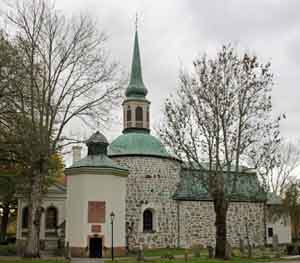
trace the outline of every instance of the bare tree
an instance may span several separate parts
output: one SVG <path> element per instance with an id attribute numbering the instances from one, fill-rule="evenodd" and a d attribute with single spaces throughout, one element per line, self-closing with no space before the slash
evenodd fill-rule
<path id="1" fill-rule="evenodd" d="M 76 118 L 86 123 L 96 118 L 104 123 L 110 115 L 113 106 L 120 97 L 121 86 L 117 64 L 109 62 L 108 54 L 105 47 L 106 39 L 105 35 L 97 30 L 95 23 L 87 16 L 69 18 L 56 10 L 54 5 L 48 0 L 25 0 L 17 2 L 11 7 L 8 17 L 10 28 L 14 28 L 16 33 L 10 39 L 18 55 L 17 63 L 23 69 L 22 82 L 16 81 L 6 87 L 9 91 L 5 97 L 6 105 L 10 105 L 8 113 L 1 115 L 1 123 L 6 128 L 1 130 L 2 150 L 13 149 L 17 159 L 24 169 L 27 180 L 26 189 L 29 205 L 29 235 L 25 252 L 26 256 L 35 257 L 39 256 L 39 239 L 41 208 L 41 203 L 43 195 L 47 189 L 47 178 L 49 174 L 49 161 L 51 156 L 70 143 L 64 135 L 65 130 Z M 14 74 L 17 79 L 19 74 Z"/>
<path id="2" fill-rule="evenodd" d="M 279 211 L 279 215 L 282 215 L 288 213 L 289 217 L 290 215 L 291 224 L 292 238 L 297 240 L 299 238 L 300 220 L 300 186 L 299 182 L 293 181 L 288 184 L 285 188 L 283 201 L 284 207 L 283 206 L 283 211 Z"/>
<path id="3" fill-rule="evenodd" d="M 271 120 L 272 105 L 271 100 L 271 92 L 273 76 L 270 70 L 270 64 L 259 64 L 257 57 L 246 54 L 240 55 L 230 46 L 224 46 L 218 53 L 215 58 L 210 59 L 205 55 L 193 61 L 193 73 L 181 72 L 180 77 L 180 86 L 176 96 L 166 101 L 165 106 L 165 122 L 160 131 L 161 138 L 174 152 L 178 157 L 187 162 L 192 169 L 197 169 L 202 172 L 196 174 L 201 183 L 207 190 L 213 200 L 216 217 L 216 257 L 224 258 L 226 254 L 226 220 L 228 207 L 230 202 L 237 192 L 237 184 L 239 173 L 247 171 L 242 165 L 248 163 L 256 151 L 260 151 L 263 157 L 266 151 L 262 149 L 272 143 L 279 142 L 279 119 Z M 203 161 L 207 162 L 207 166 L 203 170 Z"/>
<path id="4" fill-rule="evenodd" d="M 296 179 L 297 170 L 300 166 L 300 146 L 298 142 L 283 140 L 278 146 L 279 148 L 277 152 L 277 160 L 278 158 L 277 164 L 272 171 L 270 177 L 270 185 L 271 191 L 278 194 L 282 196 L 286 188 L 290 183 Z"/>
<path id="5" fill-rule="evenodd" d="M 300 148 L 298 142 L 281 138 L 280 140 L 271 142 L 265 145 L 259 150 L 253 151 L 249 160 L 249 165 L 253 166 L 258 167 L 257 172 L 264 187 L 266 192 L 272 192 L 278 195 L 283 196 L 286 188 L 291 183 L 296 181 L 297 177 L 297 171 L 300 165 Z"/>

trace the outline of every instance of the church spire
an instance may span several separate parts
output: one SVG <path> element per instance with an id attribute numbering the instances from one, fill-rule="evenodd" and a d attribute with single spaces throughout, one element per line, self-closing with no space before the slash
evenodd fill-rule
<path id="1" fill-rule="evenodd" d="M 142 74 L 142 70 L 141 63 L 139 46 L 138 37 L 137 22 L 137 18 L 136 21 L 136 28 L 135 33 L 134 46 L 131 71 L 130 81 L 125 94 L 127 98 L 131 97 L 144 98 L 147 94 L 147 90 L 143 82 Z"/>
<path id="2" fill-rule="evenodd" d="M 138 132 L 143 132 L 149 133 L 150 131 L 149 122 L 150 124 L 150 102 L 146 99 L 147 91 L 143 82 L 142 73 L 140 54 L 138 38 L 137 19 L 136 20 L 136 27 L 135 34 L 133 55 L 131 72 L 130 81 L 125 93 L 126 97 L 123 103 L 123 107 L 124 125 L 123 133 Z"/>

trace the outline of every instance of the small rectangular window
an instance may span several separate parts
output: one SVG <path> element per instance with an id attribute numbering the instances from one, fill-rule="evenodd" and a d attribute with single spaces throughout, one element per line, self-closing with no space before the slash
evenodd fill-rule
<path id="1" fill-rule="evenodd" d="M 274 228 L 270 227 L 268 229 L 268 237 L 273 237 L 273 229 Z"/>

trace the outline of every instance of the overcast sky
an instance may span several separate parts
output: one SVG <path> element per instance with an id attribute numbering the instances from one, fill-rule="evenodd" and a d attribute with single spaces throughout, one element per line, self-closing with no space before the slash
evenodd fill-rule
<path id="1" fill-rule="evenodd" d="M 300 111 L 300 13 L 300 0 L 271 0 L 267 1 L 259 0 L 239 0 L 231 1 L 209 0 L 205 1 L 187 0 L 71 0 L 57 0 L 56 3 L 58 8 L 69 14 L 78 14 L 82 12 L 88 12 L 98 21 L 99 29 L 105 31 L 109 37 L 108 47 L 113 58 L 120 62 L 126 72 L 130 72 L 133 44 L 135 12 L 139 13 L 139 35 L 144 81 L 149 92 L 148 98 L 152 101 L 151 108 L 152 126 L 156 126 L 162 117 L 163 102 L 170 94 L 176 90 L 178 83 L 178 72 L 181 67 L 189 68 L 193 59 L 198 55 L 205 52 L 212 54 L 222 45 L 230 42 L 235 44 L 241 51 L 245 50 L 257 55 L 262 62 L 271 61 L 273 71 L 275 75 L 275 85 L 273 95 L 274 111 L 286 113 L 287 119 L 282 125 L 282 134 L 287 137 L 299 137 L 300 129 L 299 115 Z M 106 134 L 110 140 L 120 134 L 122 129 L 121 115 L 119 115 L 119 123 L 115 123 Z"/>
<path id="2" fill-rule="evenodd" d="M 275 85 L 273 94 L 274 110 L 278 112 L 285 112 L 288 118 L 282 125 L 282 132 L 285 137 L 298 137 L 300 130 L 299 116 L 300 112 L 300 17 L 300 0 L 274 0 L 270 1 L 256 0 L 242 1 L 238 0 L 232 1 L 209 0 L 205 1 L 169 0 L 158 1 L 152 0 L 57 0 L 57 7 L 71 14 L 82 12 L 88 12 L 97 19 L 100 29 L 105 30 L 109 37 L 108 46 L 113 57 L 120 62 L 124 70 L 129 72 L 132 56 L 135 13 L 139 13 L 139 35 L 144 81 L 149 91 L 148 96 L 152 103 L 151 108 L 152 126 L 158 124 L 162 117 L 162 109 L 165 98 L 175 91 L 178 84 L 178 72 L 181 67 L 189 68 L 193 59 L 198 55 L 205 52 L 212 54 L 223 44 L 233 42 L 241 51 L 245 50 L 255 54 L 264 62 L 271 61 L 273 71 L 275 75 Z M 109 135 L 110 140 L 121 132 L 121 125 L 114 124 Z"/>

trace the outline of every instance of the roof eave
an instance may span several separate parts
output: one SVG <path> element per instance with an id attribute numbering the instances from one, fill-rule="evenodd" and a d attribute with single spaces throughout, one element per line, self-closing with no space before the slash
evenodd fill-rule
<path id="1" fill-rule="evenodd" d="M 129 170 L 125 169 L 121 169 L 113 167 L 93 167 L 83 166 L 81 167 L 72 167 L 68 168 L 65 170 L 65 174 L 68 176 L 78 175 L 85 174 L 90 174 L 105 175 L 109 175 L 122 176 L 127 177 L 129 173 Z"/>

